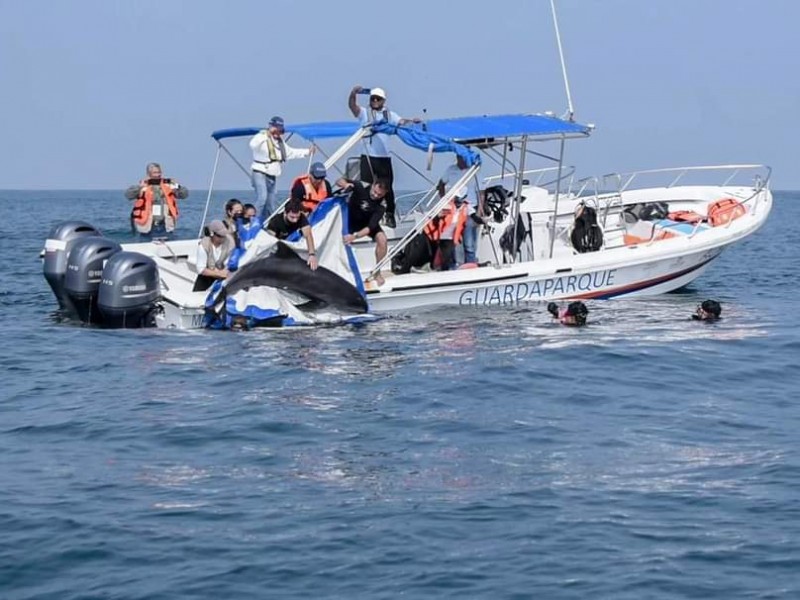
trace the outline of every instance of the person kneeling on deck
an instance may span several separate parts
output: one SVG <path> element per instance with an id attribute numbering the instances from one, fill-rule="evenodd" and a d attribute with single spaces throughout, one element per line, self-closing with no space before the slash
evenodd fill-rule
<path id="1" fill-rule="evenodd" d="M 206 291 L 216 280 L 225 279 L 229 276 L 228 262 L 235 248 L 235 242 L 224 223 L 218 219 L 210 222 L 206 229 L 208 234 L 202 238 L 198 247 L 196 266 L 198 270 L 198 275 L 192 291 Z"/>
<path id="2" fill-rule="evenodd" d="M 386 256 L 388 244 L 386 235 L 379 224 L 384 215 L 385 209 L 382 203 L 389 190 L 389 183 L 385 180 L 379 178 L 369 185 L 360 181 L 354 182 L 342 179 L 336 182 L 341 188 L 352 190 L 348 202 L 348 234 L 344 236 L 344 243 L 349 244 L 360 238 L 370 236 L 375 243 L 375 251 L 376 265 Z M 385 280 L 379 271 L 374 277 L 375 282 L 380 286 Z"/>
<path id="3" fill-rule="evenodd" d="M 547 308 L 548 312 L 562 324 L 570 326 L 582 326 L 586 324 L 586 319 L 589 311 L 583 302 L 579 301 L 575 301 L 568 304 L 567 308 L 561 309 L 556 303 L 552 302 L 548 303 Z"/>
<path id="4" fill-rule="evenodd" d="M 178 199 L 182 200 L 188 197 L 189 193 L 185 187 L 170 179 L 162 178 L 162 170 L 160 164 L 152 162 L 146 166 L 146 178 L 141 180 L 138 184 L 130 186 L 125 193 L 126 198 L 135 201 L 131 213 L 131 224 L 133 231 L 144 237 L 155 235 L 169 236 L 176 228 L 179 211 L 177 204 Z"/>
<path id="5" fill-rule="evenodd" d="M 280 240 L 285 240 L 292 234 L 300 230 L 306 241 L 308 253 L 307 263 L 311 270 L 316 270 L 318 266 L 312 229 L 303 211 L 302 203 L 299 199 L 291 198 L 286 204 L 282 213 L 275 214 L 267 224 L 265 228 L 270 235 Z"/>
<path id="6" fill-rule="evenodd" d="M 324 164 L 320 162 L 316 162 L 311 165 L 308 174 L 299 177 L 294 180 L 291 192 L 291 197 L 302 201 L 304 214 L 309 215 L 316 208 L 318 204 L 332 195 L 332 189 L 330 184 L 326 179 L 327 172 Z"/>
<path id="7" fill-rule="evenodd" d="M 468 219 L 469 203 L 464 200 L 464 195 L 453 200 L 443 207 L 439 214 L 426 224 L 423 231 L 435 247 L 432 263 L 432 269 L 444 271 L 456 268 L 456 247 L 461 244 Z"/>

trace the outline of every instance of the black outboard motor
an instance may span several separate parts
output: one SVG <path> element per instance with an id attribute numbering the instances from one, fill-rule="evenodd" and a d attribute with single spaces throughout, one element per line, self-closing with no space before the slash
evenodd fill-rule
<path id="1" fill-rule="evenodd" d="M 160 280 L 157 266 L 151 258 L 139 253 L 122 251 L 111 256 L 104 267 L 98 297 L 98 308 L 103 318 L 104 326 L 114 328 L 130 328 L 149 327 L 155 325 L 156 302 L 160 295 Z"/>
<path id="2" fill-rule="evenodd" d="M 106 238 L 93 236 L 79 238 L 72 242 L 67 262 L 67 269 L 64 281 L 64 289 L 67 296 L 76 310 L 79 318 L 86 323 L 101 324 L 101 316 L 97 306 L 98 291 L 101 283 L 104 262 L 116 253 L 122 250 L 119 244 Z"/>
<path id="3" fill-rule="evenodd" d="M 56 224 L 49 232 L 44 249 L 43 274 L 58 300 L 59 307 L 76 315 L 76 310 L 64 291 L 64 282 L 68 255 L 73 241 L 88 236 L 102 236 L 101 232 L 89 223 L 78 221 L 70 221 Z"/>

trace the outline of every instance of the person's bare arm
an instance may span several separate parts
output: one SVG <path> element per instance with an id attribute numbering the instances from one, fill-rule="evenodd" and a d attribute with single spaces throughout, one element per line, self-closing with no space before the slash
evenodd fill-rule
<path id="1" fill-rule="evenodd" d="M 318 263 L 316 255 L 316 250 L 313 237 L 313 233 L 310 224 L 302 228 L 302 233 L 306 241 L 308 252 L 308 258 L 307 263 L 311 270 L 316 270 L 318 266 Z"/>
<path id="2" fill-rule="evenodd" d="M 350 110 L 354 117 L 358 118 L 360 114 L 360 107 L 357 102 L 357 95 L 362 91 L 363 87 L 358 85 L 354 86 L 350 93 L 348 103 Z"/>

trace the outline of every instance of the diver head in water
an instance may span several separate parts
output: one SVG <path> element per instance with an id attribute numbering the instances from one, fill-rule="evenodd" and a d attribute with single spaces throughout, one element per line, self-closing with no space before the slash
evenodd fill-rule
<path id="1" fill-rule="evenodd" d="M 547 308 L 548 312 L 562 324 L 572 326 L 582 326 L 586 324 L 586 320 L 589 310 L 582 301 L 575 301 L 568 304 L 565 309 L 560 309 L 556 303 L 552 302 L 548 303 Z"/>
<path id="2" fill-rule="evenodd" d="M 721 315 L 721 304 L 717 301 L 709 299 L 704 301 L 697 307 L 696 312 L 692 315 L 692 319 L 697 320 L 712 321 L 720 319 Z"/>

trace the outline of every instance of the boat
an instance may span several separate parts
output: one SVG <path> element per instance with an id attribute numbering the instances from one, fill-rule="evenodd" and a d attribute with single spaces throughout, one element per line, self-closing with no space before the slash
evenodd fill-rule
<path id="1" fill-rule="evenodd" d="M 229 295 L 223 282 L 208 292 L 195 292 L 197 239 L 120 244 L 107 240 L 87 222 L 56 224 L 45 244 L 45 275 L 63 309 L 83 321 L 114 327 L 153 326 L 180 329 L 228 326 L 237 315 L 249 325 L 299 325 L 346 322 L 398 312 L 412 313 L 437 307 L 513 307 L 526 302 L 598 299 L 665 293 L 682 288 L 703 274 L 723 251 L 755 233 L 765 223 L 774 202 L 769 187 L 771 169 L 766 165 L 742 164 L 671 168 L 579 178 L 575 168 L 564 163 L 566 143 L 592 135 L 594 126 L 575 122 L 570 114 L 564 117 L 543 113 L 459 117 L 398 126 L 380 122 L 362 127 L 353 122 L 286 124 L 286 132 L 314 142 L 345 139 L 324 163 L 328 171 L 346 172 L 348 158 L 357 153 L 363 138 L 378 132 L 394 136 L 417 156 L 420 174 L 431 167 L 435 153 L 461 157 L 466 165 L 461 179 L 440 196 L 435 185 L 421 192 L 399 217 L 395 229 L 386 229 L 390 244 L 386 257 L 376 263 L 373 243 L 365 239 L 346 246 L 342 240 L 347 207 L 342 196 L 326 200 L 312 215 L 313 234 L 323 240 L 320 264 L 353 287 L 365 300 L 364 309 L 349 313 L 330 298 L 320 299 L 307 272 L 262 282 L 255 278 Z M 400 267 L 400 259 L 432 220 L 473 180 L 485 194 L 487 218 L 481 228 L 475 263 L 443 272 L 423 265 Z M 304 257 L 304 241 L 278 242 L 263 231 L 242 259 L 243 266 L 270 258 Z M 222 154 L 234 157 L 227 143 L 252 136 L 258 127 L 217 130 L 211 135 L 217 146 L 212 186 Z M 588 245 L 578 229 L 588 225 L 593 234 Z M 378 273 L 386 280 L 377 285 Z"/>

